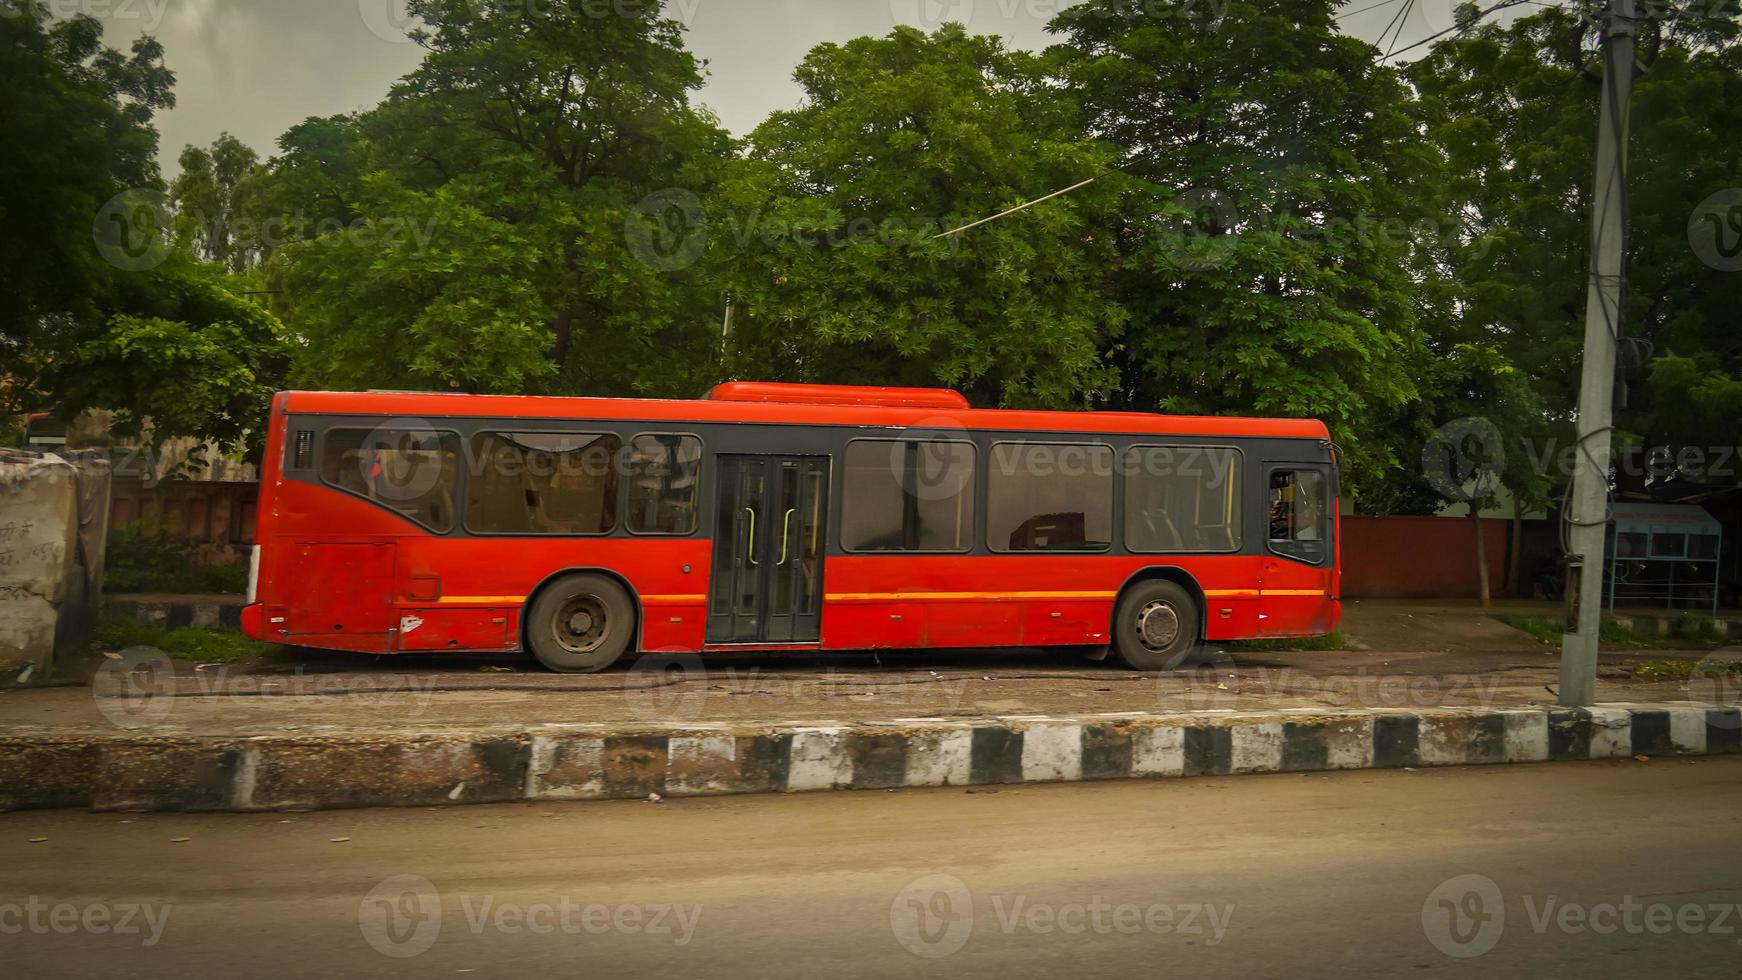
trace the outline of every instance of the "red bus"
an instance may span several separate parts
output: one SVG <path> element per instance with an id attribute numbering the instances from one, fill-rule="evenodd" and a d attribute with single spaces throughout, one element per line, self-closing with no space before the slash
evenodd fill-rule
<path id="1" fill-rule="evenodd" d="M 1324 635 L 1339 624 L 1338 473 L 1328 430 L 1320 421 L 974 409 L 956 391 L 732 382 L 691 401 L 366 392 L 279 393 L 270 416 L 245 631 L 257 639 L 310 647 L 385 653 L 454 650 L 526 651 L 557 672 L 599 671 L 629 652 L 1068 646 L 1145 671 L 1178 666 L 1201 641 Z"/>

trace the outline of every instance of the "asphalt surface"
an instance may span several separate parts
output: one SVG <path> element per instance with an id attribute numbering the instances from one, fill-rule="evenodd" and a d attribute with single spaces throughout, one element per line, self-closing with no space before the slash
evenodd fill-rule
<path id="1" fill-rule="evenodd" d="M 1735 977 L 1742 950 L 1742 757 L 1273 776 L 1008 788 L 283 815 L 125 815 L 64 812 L 0 814 L 0 962 L 16 977 L 672 976 L 733 978 L 1190 976 L 1195 977 Z"/>

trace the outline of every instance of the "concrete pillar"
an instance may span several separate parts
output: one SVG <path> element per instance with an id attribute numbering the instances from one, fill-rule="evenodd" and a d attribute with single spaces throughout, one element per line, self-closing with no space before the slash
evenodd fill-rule
<path id="1" fill-rule="evenodd" d="M 79 652 L 87 641 L 98 613 L 109 500 L 110 474 L 108 461 L 93 453 L 60 454 L 0 448 L 0 687 L 45 682 L 53 672 L 58 658 Z"/>

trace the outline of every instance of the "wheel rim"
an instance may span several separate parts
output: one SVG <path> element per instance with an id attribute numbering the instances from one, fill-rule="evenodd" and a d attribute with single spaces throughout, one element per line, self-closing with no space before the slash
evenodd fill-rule
<path id="1" fill-rule="evenodd" d="M 550 623 L 553 639 L 566 653 L 583 654 L 594 652 L 603 644 L 609 633 L 610 626 L 606 607 L 599 597 L 592 595 L 578 595 L 569 598 L 560 606 Z"/>
<path id="2" fill-rule="evenodd" d="M 1174 644 L 1180 634 L 1180 622 L 1178 614 L 1171 604 L 1163 600 L 1155 600 L 1146 605 L 1137 613 L 1136 630 L 1139 641 L 1148 650 L 1155 652 L 1165 651 Z"/>

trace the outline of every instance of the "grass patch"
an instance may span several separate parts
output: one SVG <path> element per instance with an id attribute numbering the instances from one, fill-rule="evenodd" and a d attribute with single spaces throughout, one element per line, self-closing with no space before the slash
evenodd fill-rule
<path id="1" fill-rule="evenodd" d="M 1636 629 L 1618 622 L 1605 619 L 1600 622 L 1599 643 L 1615 646 L 1629 646 L 1643 648 L 1685 648 L 1689 646 L 1719 645 L 1727 641 L 1708 620 L 1690 619 L 1679 632 L 1663 635 Z M 1558 618 L 1509 614 L 1494 614 L 1496 619 L 1537 639 L 1544 644 L 1560 645 L 1563 633 L 1563 622 Z"/>
<path id="2" fill-rule="evenodd" d="M 1543 617 L 1511 615 L 1496 615 L 1494 618 L 1507 625 L 1526 633 L 1545 644 L 1559 643 L 1563 628 L 1559 621 Z"/>
<path id="3" fill-rule="evenodd" d="M 1257 639 L 1221 642 L 1217 644 L 1233 651 L 1264 652 L 1303 651 L 1340 651 L 1348 648 L 1345 635 L 1339 630 L 1322 636 L 1298 638 Z"/>
<path id="4" fill-rule="evenodd" d="M 1742 677 L 1742 660 L 1672 660 L 1668 661 L 1625 661 L 1624 666 L 1632 669 L 1637 679 L 1650 681 L 1669 680 L 1687 680 L 1697 676 L 1725 676 Z"/>
<path id="5" fill-rule="evenodd" d="M 251 639 L 239 633 L 191 626 L 170 629 L 141 623 L 134 620 L 112 616 L 104 619 L 98 624 L 95 634 L 96 642 L 105 650 L 118 651 L 134 646 L 149 646 L 163 651 L 175 659 L 211 663 L 230 662 L 264 654 L 276 648 L 275 644 Z"/>

